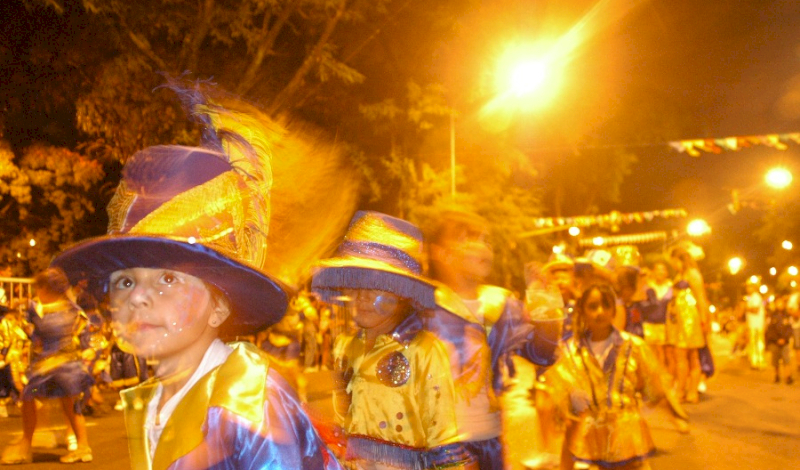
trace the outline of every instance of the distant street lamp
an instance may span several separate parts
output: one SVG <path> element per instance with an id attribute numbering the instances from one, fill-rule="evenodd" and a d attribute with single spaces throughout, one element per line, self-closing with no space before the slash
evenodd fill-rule
<path id="1" fill-rule="evenodd" d="M 795 266 L 789 266 L 787 269 L 787 273 L 792 276 L 797 276 L 799 271 L 798 272 L 798 268 Z"/>
<path id="2" fill-rule="evenodd" d="M 36 243 L 35 239 L 31 238 L 29 242 L 29 244 L 32 248 L 33 247 L 37 244 Z"/>
<path id="3" fill-rule="evenodd" d="M 771 267 L 769 270 L 769 274 L 772 276 L 778 275 L 777 274 L 777 269 L 775 267 Z"/>
<path id="4" fill-rule="evenodd" d="M 766 183 L 771 187 L 777 189 L 783 189 L 789 186 L 793 179 L 792 173 L 787 169 L 783 167 L 776 167 L 771 169 L 766 173 L 765 178 Z"/>
<path id="5" fill-rule="evenodd" d="M 568 230 L 569 235 L 573 236 L 574 237 L 578 236 L 581 232 L 580 228 L 575 226 L 571 227 Z"/>
<path id="6" fill-rule="evenodd" d="M 516 107 L 520 106 L 520 99 L 534 97 L 538 99 L 526 101 L 524 106 L 529 107 L 535 104 L 539 106 L 543 105 L 547 99 L 552 98 L 555 94 L 554 90 L 558 87 L 559 79 L 557 72 L 560 68 L 555 65 L 552 52 L 538 52 L 538 57 L 531 57 L 531 51 L 517 48 L 510 50 L 501 58 L 496 75 L 498 87 L 498 94 L 486 106 L 493 108 L 502 109 L 512 106 Z M 451 194 L 454 198 L 456 194 L 456 160 L 455 137 L 455 111 L 450 111 L 450 155 L 451 177 Z"/>
<path id="7" fill-rule="evenodd" d="M 791 241 L 785 240 L 784 240 L 781 245 L 783 249 L 784 249 L 788 251 L 793 249 L 793 244 Z"/>
<path id="8" fill-rule="evenodd" d="M 729 271 L 731 275 L 735 275 L 739 273 L 742 269 L 744 265 L 744 260 L 737 256 L 738 257 L 733 257 L 728 261 L 728 265 Z"/>
<path id="9" fill-rule="evenodd" d="M 711 229 L 707 222 L 702 219 L 695 219 L 690 221 L 688 225 L 686 230 L 688 235 L 695 237 L 699 237 L 710 233 Z"/>

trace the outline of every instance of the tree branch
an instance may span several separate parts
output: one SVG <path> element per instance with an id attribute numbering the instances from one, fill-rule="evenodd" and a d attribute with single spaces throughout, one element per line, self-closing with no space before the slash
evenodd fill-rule
<path id="1" fill-rule="evenodd" d="M 210 31 L 212 22 L 215 4 L 215 0 L 204 0 L 197 15 L 198 21 L 191 34 L 187 35 L 183 43 L 180 53 L 179 59 L 180 69 L 185 70 L 196 71 L 200 47 Z"/>
<path id="2" fill-rule="evenodd" d="M 161 57 L 156 54 L 149 42 L 145 37 L 134 32 L 128 25 L 122 15 L 117 12 L 116 14 L 125 33 L 137 49 L 148 59 L 155 65 L 157 69 L 165 71 L 168 70 L 166 63 Z"/>
<path id="3" fill-rule="evenodd" d="M 347 8 L 347 0 L 341 0 L 338 8 L 334 16 L 329 19 L 322 34 L 312 50 L 298 69 L 288 84 L 273 100 L 269 110 L 269 114 L 275 114 L 282 108 L 287 101 L 295 95 L 302 85 L 305 78 L 310 71 L 315 62 L 317 62 L 324 47 L 327 43 L 340 20 Z"/>
<path id="4" fill-rule="evenodd" d="M 276 20 L 263 37 L 250 62 L 237 88 L 237 94 L 243 95 L 250 91 L 255 85 L 257 81 L 258 73 L 263 63 L 265 57 L 272 52 L 274 44 L 280 32 L 296 9 L 297 9 L 300 2 L 290 2 L 284 8 Z M 265 16 L 265 25 L 268 18 Z"/>

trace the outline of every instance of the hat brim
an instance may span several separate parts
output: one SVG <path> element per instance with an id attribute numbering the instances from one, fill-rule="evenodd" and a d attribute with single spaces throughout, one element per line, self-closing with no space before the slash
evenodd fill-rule
<path id="1" fill-rule="evenodd" d="M 312 279 L 312 290 L 319 293 L 325 301 L 337 301 L 336 296 L 341 294 L 341 289 L 364 289 L 379 290 L 396 294 L 401 298 L 410 299 L 425 309 L 436 308 L 436 301 L 435 297 L 436 285 L 433 280 L 417 275 L 388 263 L 372 259 L 350 256 L 341 256 L 327 259 L 319 262 L 315 268 Z"/>
<path id="2" fill-rule="evenodd" d="M 259 331 L 279 321 L 285 313 L 288 303 L 289 288 L 260 270 L 233 260 L 212 249 L 200 244 L 192 244 L 180 239 L 134 235 L 108 235 L 83 241 L 69 248 L 54 258 L 51 265 L 63 269 L 73 284 L 83 279 L 88 280 L 90 291 L 100 299 L 105 295 L 110 274 L 118 270 L 137 267 L 170 269 L 187 273 L 213 285 L 225 294 L 232 310 L 232 314 L 223 325 L 227 334 L 246 334 Z"/>
<path id="3" fill-rule="evenodd" d="M 571 263 L 564 261 L 556 261 L 550 262 L 545 264 L 542 268 L 542 272 L 549 272 L 555 270 L 573 270 L 575 267 L 575 263 Z"/>

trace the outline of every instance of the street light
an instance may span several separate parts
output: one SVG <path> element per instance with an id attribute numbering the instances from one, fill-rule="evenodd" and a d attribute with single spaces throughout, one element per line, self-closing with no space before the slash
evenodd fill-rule
<path id="1" fill-rule="evenodd" d="M 526 100 L 522 107 L 529 109 L 534 106 L 541 107 L 556 94 L 555 91 L 560 81 L 557 71 L 561 68 L 556 65 L 554 53 L 542 48 L 534 52 L 529 49 L 516 47 L 508 49 L 499 62 L 496 75 L 497 93 L 484 107 L 481 113 L 492 113 L 512 107 L 516 108 L 521 107 L 520 100 L 524 98 L 536 97 L 536 100 Z M 455 110 L 450 111 L 450 155 L 451 177 L 451 194 L 454 198 L 456 194 L 456 161 L 455 138 Z"/>
<path id="2" fill-rule="evenodd" d="M 783 167 L 776 167 L 771 169 L 766 173 L 765 178 L 766 183 L 771 187 L 777 189 L 784 189 L 791 184 L 793 177 L 791 172 L 787 169 Z"/>
<path id="3" fill-rule="evenodd" d="M 688 235 L 695 237 L 699 237 L 710 233 L 711 229 L 707 222 L 702 219 L 695 219 L 690 221 L 688 225 L 686 230 Z"/>
<path id="4" fill-rule="evenodd" d="M 737 256 L 738 257 L 733 257 L 728 261 L 728 265 L 729 271 L 731 275 L 735 275 L 740 272 L 744 265 L 744 260 Z"/>
<path id="5" fill-rule="evenodd" d="M 789 266 L 787 269 L 788 274 L 792 276 L 797 276 L 799 271 L 798 272 L 798 268 L 795 266 Z"/>
<path id="6" fill-rule="evenodd" d="M 788 251 L 793 249 L 793 244 L 792 242 L 788 240 L 784 240 L 781 245 L 783 249 L 787 250 Z"/>

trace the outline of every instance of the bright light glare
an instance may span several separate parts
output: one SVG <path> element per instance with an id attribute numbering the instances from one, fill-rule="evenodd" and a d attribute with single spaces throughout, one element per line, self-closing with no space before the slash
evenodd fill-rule
<path id="1" fill-rule="evenodd" d="M 555 254 L 559 254 L 563 253 L 564 249 L 564 247 L 560 245 L 556 245 L 552 247 L 552 252 Z"/>
<path id="2" fill-rule="evenodd" d="M 797 276 L 798 274 L 798 268 L 795 266 L 789 266 L 787 269 L 788 274 L 792 276 Z"/>
<path id="3" fill-rule="evenodd" d="M 773 276 L 777 275 L 777 269 L 775 267 L 771 267 L 769 270 L 770 275 Z"/>
<path id="4" fill-rule="evenodd" d="M 36 243 L 35 239 L 31 238 L 29 242 L 29 244 L 32 248 L 33 247 L 37 244 Z"/>
<path id="5" fill-rule="evenodd" d="M 792 250 L 793 248 L 793 244 L 791 241 L 785 240 L 784 240 L 781 245 L 783 249 L 788 250 Z"/>
<path id="6" fill-rule="evenodd" d="M 790 286 L 793 288 L 797 287 L 797 282 L 793 280 L 790 282 Z"/>
<path id="7" fill-rule="evenodd" d="M 728 261 L 728 265 L 729 271 L 733 276 L 739 273 L 743 267 L 744 261 L 739 257 L 733 257 Z"/>
<path id="8" fill-rule="evenodd" d="M 705 220 L 701 219 L 693 219 L 687 226 L 687 234 L 694 237 L 705 235 L 711 232 L 711 228 Z"/>
<path id="9" fill-rule="evenodd" d="M 599 236 L 594 238 L 593 239 L 592 241 L 595 246 L 602 246 L 605 242 L 604 238 Z"/>
<path id="10" fill-rule="evenodd" d="M 530 60 L 518 64 L 512 69 L 510 80 L 510 91 L 519 98 L 535 92 L 544 84 L 547 78 L 548 68 L 546 63 L 541 60 Z"/>
<path id="11" fill-rule="evenodd" d="M 767 294 L 768 290 L 768 286 L 762 284 L 759 288 L 759 292 L 763 295 Z"/>
<path id="12" fill-rule="evenodd" d="M 714 312 L 715 314 L 717 310 L 715 305 L 711 304 L 713 305 L 709 305 L 709 312 L 713 314 Z"/>
<path id="13" fill-rule="evenodd" d="M 574 227 L 570 227 L 568 231 L 569 235 L 574 236 L 572 237 L 578 236 L 581 232 L 580 228 L 578 227 L 572 226 Z"/>
<path id="14" fill-rule="evenodd" d="M 782 167 L 775 167 L 777 168 L 770 169 L 765 176 L 765 180 L 768 185 L 776 189 L 783 189 L 790 185 L 793 179 L 791 172 L 787 169 Z"/>

